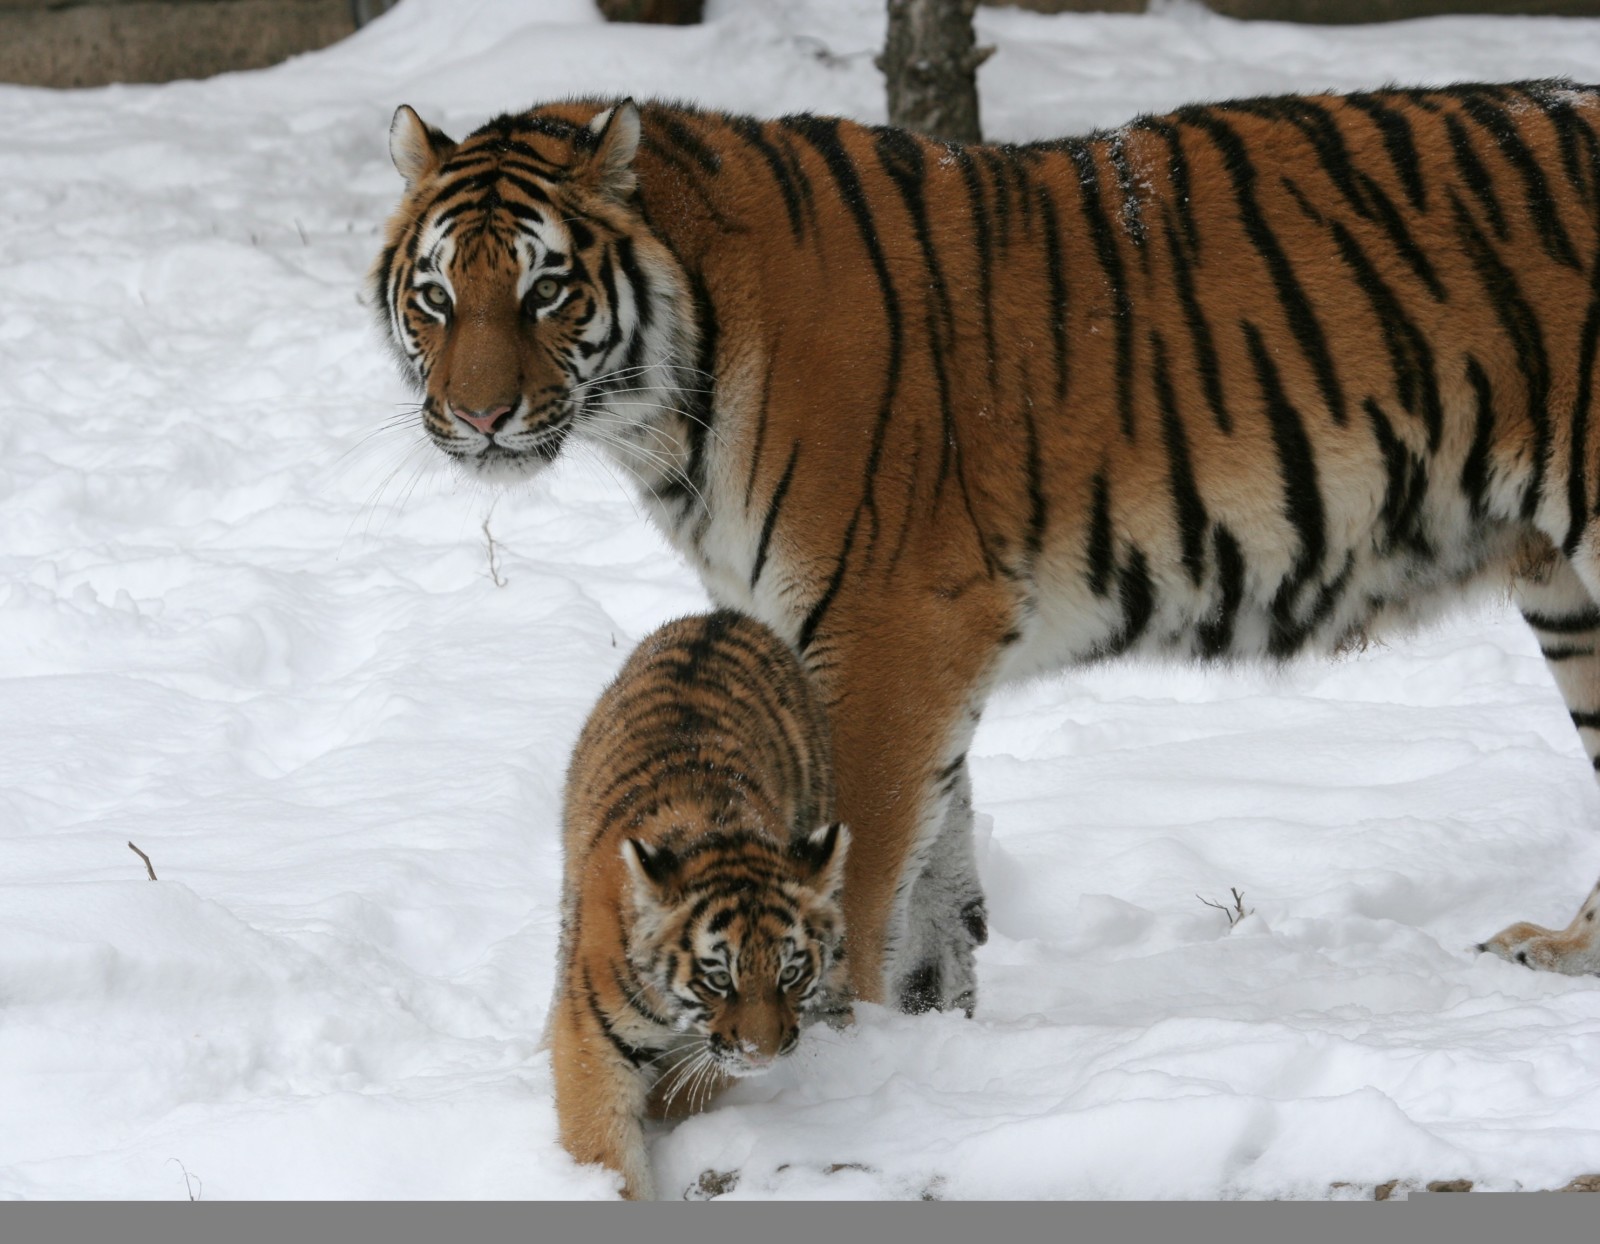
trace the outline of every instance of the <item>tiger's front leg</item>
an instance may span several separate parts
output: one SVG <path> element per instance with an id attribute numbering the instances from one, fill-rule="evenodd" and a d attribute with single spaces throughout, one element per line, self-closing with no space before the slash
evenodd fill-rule
<path id="1" fill-rule="evenodd" d="M 832 616 L 833 625 L 808 650 L 807 659 L 825 691 L 833 740 L 839 813 L 853 833 L 843 896 L 850 980 L 858 1000 L 889 1003 L 909 1012 L 959 1008 L 971 1013 L 976 997 L 972 949 L 984 939 L 986 925 L 971 840 L 972 811 L 965 756 L 1010 617 L 1010 601 L 998 587 L 976 578 L 955 591 L 939 583 L 921 593 L 881 593 L 874 599 L 841 599 Z"/>
<path id="2" fill-rule="evenodd" d="M 972 795 L 965 757 L 941 783 L 937 795 L 945 800 L 946 814 L 912 890 L 902 948 L 897 958 L 902 967 L 892 993 L 901 1009 L 910 1013 L 936 1009 L 961 1009 L 971 1018 L 976 1004 L 975 949 L 987 941 L 987 912 L 974 852 Z"/>

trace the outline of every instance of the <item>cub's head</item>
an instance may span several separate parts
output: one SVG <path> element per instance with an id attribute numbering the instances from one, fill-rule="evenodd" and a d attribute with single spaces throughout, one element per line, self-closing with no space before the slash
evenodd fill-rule
<path id="1" fill-rule="evenodd" d="M 569 104 L 496 119 L 458 143 L 401 105 L 390 128 L 390 153 L 407 187 L 370 278 L 373 300 L 405 374 L 422 394 L 421 420 L 434 445 L 475 476 L 520 479 L 556 457 L 568 436 L 589 424 L 599 440 L 673 402 L 678 361 L 693 358 L 693 318 L 683 270 L 645 224 L 637 208 L 634 161 L 641 134 L 640 113 L 631 100 L 606 109 L 596 104 Z"/>
<path id="2" fill-rule="evenodd" d="M 797 1043 L 802 1012 L 840 999 L 843 986 L 841 939 L 844 927 L 838 904 L 849 832 L 841 825 L 831 823 L 786 850 L 760 834 L 709 835 L 680 850 L 629 839 L 622 852 L 632 878 L 633 915 L 627 949 L 637 974 L 654 992 L 677 1027 L 705 1038 L 705 1050 L 721 1071 L 738 1077 L 762 1072 Z"/>

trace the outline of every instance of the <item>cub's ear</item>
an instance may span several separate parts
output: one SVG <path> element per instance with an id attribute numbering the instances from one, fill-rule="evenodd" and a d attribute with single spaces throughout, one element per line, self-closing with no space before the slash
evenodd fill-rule
<path id="1" fill-rule="evenodd" d="M 457 144 L 440 130 L 425 123 L 410 106 L 402 104 L 395 110 L 389 132 L 389 149 L 393 163 L 409 189 L 435 171 Z"/>
<path id="2" fill-rule="evenodd" d="M 790 852 L 811 874 L 816 888 L 823 893 L 831 893 L 842 884 L 844 863 L 849 843 L 849 831 L 840 821 L 823 826 L 805 838 L 797 840 L 791 845 Z"/>
<path id="3" fill-rule="evenodd" d="M 594 135 L 592 153 L 577 177 L 577 181 L 599 195 L 616 202 L 623 202 L 634 192 L 637 182 L 633 164 L 639 145 L 641 129 L 639 110 L 632 99 L 628 98 L 596 116 L 589 124 L 589 131 Z"/>
<path id="4" fill-rule="evenodd" d="M 643 841 L 631 838 L 624 841 L 621 853 L 638 892 L 657 891 L 670 877 L 677 867 L 677 858 L 668 847 L 653 847 Z"/>

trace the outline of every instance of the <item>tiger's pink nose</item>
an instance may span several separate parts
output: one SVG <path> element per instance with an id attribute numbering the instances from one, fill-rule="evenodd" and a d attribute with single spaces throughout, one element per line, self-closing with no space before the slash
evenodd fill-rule
<path id="1" fill-rule="evenodd" d="M 467 411 L 451 406 L 452 414 L 482 434 L 488 435 L 498 427 L 513 410 L 512 405 L 501 405 L 482 411 Z"/>

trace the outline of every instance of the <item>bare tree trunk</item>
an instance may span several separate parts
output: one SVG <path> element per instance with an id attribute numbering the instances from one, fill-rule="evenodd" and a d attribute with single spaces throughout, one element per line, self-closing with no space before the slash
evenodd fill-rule
<path id="1" fill-rule="evenodd" d="M 615 22 L 634 22 L 660 24 L 699 24 L 703 15 L 703 0 L 596 0 L 597 6 L 607 20 Z"/>
<path id="2" fill-rule="evenodd" d="M 950 141 L 966 143 L 981 142 L 975 71 L 994 49 L 976 47 L 972 21 L 978 0 L 888 0 L 888 29 L 885 50 L 875 63 L 887 79 L 889 123 Z"/>

